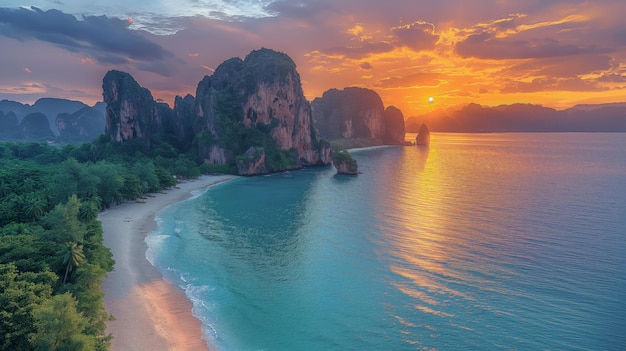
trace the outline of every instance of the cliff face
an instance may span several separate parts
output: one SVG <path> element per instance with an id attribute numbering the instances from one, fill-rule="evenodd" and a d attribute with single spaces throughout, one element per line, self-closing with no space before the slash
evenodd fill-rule
<path id="1" fill-rule="evenodd" d="M 54 135 L 49 126 L 48 119 L 44 114 L 40 113 L 31 113 L 23 118 L 20 124 L 20 128 L 21 136 L 26 139 L 33 140 L 49 140 L 54 139 Z"/>
<path id="2" fill-rule="evenodd" d="M 381 144 L 385 136 L 385 128 L 383 116 L 384 110 L 383 102 L 376 92 L 362 88 L 350 87 L 342 90 L 332 89 L 325 92 L 321 98 L 317 98 L 311 103 L 314 119 L 322 137 L 331 140 L 342 138 L 361 138 L 372 139 Z"/>
<path id="3" fill-rule="evenodd" d="M 354 87 L 349 87 L 342 90 L 332 89 L 325 92 L 321 98 L 317 98 L 311 103 L 315 124 L 323 138 L 330 140 L 345 139 L 368 139 L 373 144 L 400 144 L 404 142 L 404 119 L 400 110 L 394 107 L 389 107 L 386 111 L 380 97 L 375 91 L 367 89 Z"/>
<path id="4" fill-rule="evenodd" d="M 61 113 L 57 115 L 55 123 L 60 134 L 59 139 L 68 142 L 87 142 L 95 139 L 104 132 L 105 126 L 105 122 L 101 115 L 100 111 L 90 107 L 85 107 L 71 114 L 67 113 Z"/>
<path id="5" fill-rule="evenodd" d="M 173 144 L 183 151 L 187 151 L 190 145 L 189 145 L 188 141 L 193 139 L 195 134 L 194 132 L 195 110 L 195 98 L 189 94 L 183 98 L 176 95 L 173 112 L 173 119 L 171 122 L 173 134 L 175 141 Z"/>
<path id="6" fill-rule="evenodd" d="M 150 147 L 150 138 L 153 127 L 158 116 L 156 110 L 156 105 L 150 92 L 146 89 L 141 87 L 130 74 L 123 72 L 113 70 L 108 72 L 103 79 L 103 95 L 104 101 L 107 105 L 106 110 L 106 117 L 105 132 L 113 141 L 122 142 L 133 140 L 138 140 L 140 145 L 147 149 Z"/>
<path id="7" fill-rule="evenodd" d="M 265 166 L 266 159 L 265 158 L 265 152 L 263 148 L 250 147 L 245 153 L 237 158 L 237 167 L 239 175 L 250 175 L 263 174 L 269 172 Z"/>
<path id="8" fill-rule="evenodd" d="M 333 155 L 333 165 L 337 170 L 337 174 L 354 175 L 359 174 L 357 161 L 353 159 L 351 155 L 346 151 L 339 151 Z"/>
<path id="9" fill-rule="evenodd" d="M 5 140 L 3 139 L 14 140 L 20 139 L 21 135 L 19 127 L 18 117 L 12 112 L 5 114 L 0 110 L 0 139 Z"/>
<path id="10" fill-rule="evenodd" d="M 41 140 L 42 136 L 38 132 L 22 134 L 19 124 L 28 115 L 38 113 L 45 116 L 48 122 L 48 128 L 36 123 L 41 131 L 45 129 L 45 139 L 61 142 L 82 142 L 91 141 L 104 131 L 105 115 L 103 103 L 98 103 L 92 107 L 78 101 L 53 98 L 41 98 L 31 105 L 5 100 L 0 101 L 0 140 Z M 53 133 L 52 138 L 47 134 L 47 128 Z M 32 121 L 27 121 L 30 125 Z"/>
<path id="11" fill-rule="evenodd" d="M 206 76 L 200 81 L 196 90 L 196 97 L 189 95 L 184 98 L 176 97 L 174 109 L 154 102 L 149 91 L 143 88 L 128 74 L 116 71 L 108 72 L 103 81 L 104 97 L 107 106 L 106 132 L 114 141 L 140 140 L 149 150 L 151 137 L 159 136 L 182 151 L 196 146 L 200 158 L 204 163 L 237 166 L 241 174 L 251 175 L 309 166 L 330 164 L 330 145 L 318 139 L 309 105 L 304 96 L 295 63 L 285 54 L 266 49 L 261 49 L 250 53 L 244 60 L 237 58 L 230 59 L 219 65 L 212 76 Z"/>
<path id="12" fill-rule="evenodd" d="M 386 144 L 403 144 L 405 141 L 405 130 L 404 117 L 401 111 L 397 108 L 393 106 L 388 106 L 384 111 L 384 123 L 386 127 L 386 132 L 384 140 Z"/>
<path id="13" fill-rule="evenodd" d="M 263 162 L 255 161 L 256 166 L 251 169 L 247 167 L 245 172 L 240 167 L 240 172 L 247 174 L 258 174 L 313 165 L 330 164 L 330 150 L 328 145 L 317 140 L 309 105 L 304 96 L 295 64 L 287 55 L 266 49 L 261 49 L 250 53 L 244 60 L 234 58 L 226 61 L 218 67 L 212 76 L 207 76 L 199 83 L 196 93 L 197 122 L 194 129 L 202 136 L 199 143 L 199 153 L 205 162 L 220 164 L 231 162 L 240 156 L 250 157 L 250 147 L 263 149 Z"/>
<path id="14" fill-rule="evenodd" d="M 51 130 L 56 135 L 61 134 L 56 125 L 56 117 L 62 113 L 74 113 L 88 106 L 79 101 L 54 98 L 40 98 L 32 105 L 31 110 L 33 112 L 39 112 L 47 116 Z"/>
<path id="15" fill-rule="evenodd" d="M 416 145 L 427 146 L 430 144 L 430 132 L 427 126 L 423 123 L 420 128 L 419 131 L 418 135 L 416 137 Z"/>

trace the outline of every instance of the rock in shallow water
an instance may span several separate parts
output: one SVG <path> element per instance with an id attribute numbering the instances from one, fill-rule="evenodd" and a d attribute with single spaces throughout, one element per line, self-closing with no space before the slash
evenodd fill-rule
<path id="1" fill-rule="evenodd" d="M 350 154 L 346 151 L 340 151 L 333 154 L 333 165 L 337 170 L 337 174 L 354 175 L 358 175 L 358 166 L 357 161 L 352 158 Z"/>
<path id="2" fill-rule="evenodd" d="M 419 132 L 416 138 L 416 145 L 428 146 L 430 143 L 430 132 L 426 124 L 422 124 L 419 130 Z"/>

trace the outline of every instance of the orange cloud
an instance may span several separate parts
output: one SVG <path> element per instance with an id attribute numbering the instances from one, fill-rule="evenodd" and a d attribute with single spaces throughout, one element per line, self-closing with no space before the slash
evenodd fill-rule
<path id="1" fill-rule="evenodd" d="M 386 105 L 395 105 L 403 109 L 405 116 L 411 116 L 429 109 L 473 102 L 488 105 L 517 102 L 542 104 L 558 108 L 568 107 L 577 101 L 612 102 L 626 89 L 626 28 L 620 34 L 608 32 L 609 23 L 605 29 L 595 27 L 599 19 L 606 16 L 602 11 L 579 12 L 557 4 L 544 12 L 530 13 L 517 12 L 506 16 L 463 26 L 456 25 L 454 20 L 439 25 L 439 31 L 434 21 L 418 20 L 405 24 L 385 27 L 357 19 L 359 23 L 347 26 L 343 31 L 353 37 L 368 37 L 357 44 L 346 40 L 342 45 L 315 48 L 305 55 L 317 79 L 307 81 L 307 87 L 331 80 L 337 88 L 351 85 L 368 87 L 378 91 Z M 366 78 L 351 67 L 369 71 Z M 434 95 L 436 103 L 427 105 L 426 98 Z M 368 27 L 378 29 L 368 32 Z"/>
<path id="2" fill-rule="evenodd" d="M 346 33 L 351 35 L 361 41 L 371 40 L 373 38 L 372 36 L 365 33 L 365 28 L 361 25 L 360 24 L 356 24 L 356 25 L 350 28 L 345 31 Z"/>
<path id="3" fill-rule="evenodd" d="M 558 108 L 580 103 L 624 101 L 626 94 L 626 24 L 623 20 L 626 2 L 614 0 L 582 1 L 471 1 L 446 0 L 425 3 L 416 8 L 414 2 L 400 2 L 303 0 L 297 2 L 273 1 L 265 10 L 272 15 L 265 18 L 216 19 L 199 16 L 166 18 L 151 25 L 184 29 L 166 36 L 132 29 L 143 28 L 141 22 L 128 27 L 128 21 L 92 18 L 72 20 L 85 28 L 121 28 L 113 49 L 106 31 L 94 29 L 92 41 L 73 40 L 82 50 L 73 51 L 49 41 L 44 49 L 34 47 L 36 40 L 18 41 L 0 34 L 0 42 L 13 48 L 2 57 L 5 72 L 17 72 L 11 83 L 22 87 L 25 66 L 44 77 L 30 77 L 39 81 L 73 81 L 93 87 L 92 99 L 101 99 L 96 77 L 108 69 L 126 69 L 153 92 L 154 96 L 172 102 L 175 95 L 194 93 L 197 82 L 227 58 L 243 56 L 255 48 L 266 47 L 285 52 L 296 62 L 307 98 L 311 100 L 329 89 L 359 86 L 376 90 L 386 104 L 400 107 L 407 117 L 437 108 L 472 103 L 495 105 L 506 103 L 536 103 Z M 137 43 L 152 44 L 157 56 L 126 43 L 123 38 L 134 38 Z M 58 47 L 54 54 L 39 55 L 53 45 Z M 18 48 L 30 48 L 20 56 L 15 53 Z M 16 23 L 14 35 L 24 34 Z M 54 59 L 56 70 L 47 69 Z M 436 98 L 431 105 L 426 99 L 430 96 Z M 66 74 L 80 68 L 81 74 Z M 137 14 L 136 23 L 145 17 Z"/>
<path id="4" fill-rule="evenodd" d="M 84 57 L 80 59 L 80 63 L 83 64 L 96 64 L 96 61 L 93 59 L 89 57 Z"/>
<path id="5" fill-rule="evenodd" d="M 425 73 L 419 72 L 413 74 L 401 76 L 395 76 L 381 79 L 377 86 L 384 88 L 394 88 L 417 87 L 436 87 L 444 81 L 444 75 L 437 73 Z"/>
<path id="6" fill-rule="evenodd" d="M 439 39 L 439 35 L 435 34 L 435 27 L 433 24 L 423 21 L 418 21 L 409 25 L 405 25 L 397 27 L 391 28 L 390 31 L 397 41 L 397 44 L 406 46 L 415 51 L 430 50 L 434 49 L 435 45 Z"/>

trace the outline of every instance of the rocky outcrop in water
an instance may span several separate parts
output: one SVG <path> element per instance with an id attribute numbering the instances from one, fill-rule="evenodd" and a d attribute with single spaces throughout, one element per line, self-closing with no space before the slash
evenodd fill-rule
<path id="1" fill-rule="evenodd" d="M 346 151 L 340 151 L 333 154 L 333 165 L 337 170 L 337 174 L 351 175 L 355 175 L 359 174 L 357 161 L 353 159 L 351 155 Z"/>
<path id="2" fill-rule="evenodd" d="M 317 98 L 311 103 L 314 119 L 321 136 L 328 140 L 348 139 L 364 141 L 369 145 L 400 144 L 404 143 L 404 119 L 400 110 L 394 107 L 388 107 L 386 111 L 379 95 L 373 90 L 355 87 L 349 87 L 342 90 L 332 89 L 325 92 L 321 98 Z"/>
<path id="3" fill-rule="evenodd" d="M 426 124 L 422 124 L 416 137 L 416 145 L 428 146 L 430 143 L 430 132 Z"/>

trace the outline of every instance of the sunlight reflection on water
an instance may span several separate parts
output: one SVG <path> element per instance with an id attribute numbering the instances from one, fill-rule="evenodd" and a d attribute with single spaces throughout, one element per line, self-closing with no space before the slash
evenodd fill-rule
<path id="1" fill-rule="evenodd" d="M 184 284 L 211 336 L 225 350 L 322 350 L 462 350 L 602 350 L 625 349 L 626 311 L 623 298 L 626 294 L 626 239 L 626 219 L 623 214 L 626 203 L 626 134 L 486 134 L 466 135 L 433 133 L 430 147 L 396 147 L 352 152 L 362 173 L 357 177 L 337 177 L 332 169 L 312 169 L 263 177 L 239 179 L 212 189 L 195 201 L 164 215 L 156 265 L 172 268 L 170 279 L 186 278 Z"/>

